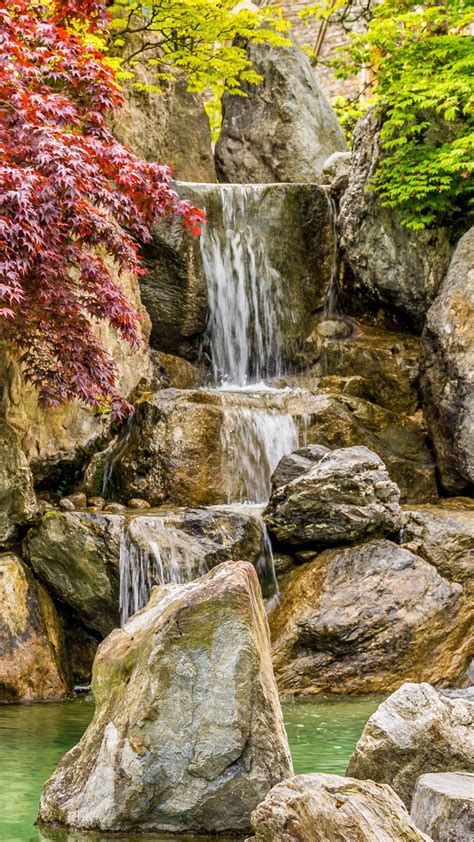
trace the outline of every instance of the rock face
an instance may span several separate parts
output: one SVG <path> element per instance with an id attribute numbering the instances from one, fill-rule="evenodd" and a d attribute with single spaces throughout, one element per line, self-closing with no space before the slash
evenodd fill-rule
<path id="1" fill-rule="evenodd" d="M 272 786 L 293 773 L 270 657 L 268 629 L 256 573 L 250 564 L 241 562 L 221 565 L 199 581 L 184 586 L 170 585 L 155 590 L 147 607 L 128 622 L 123 630 L 116 630 L 101 644 L 94 666 L 93 688 L 96 702 L 95 717 L 79 744 L 67 754 L 43 789 L 39 817 L 44 822 L 105 831 L 244 832 L 250 826 L 250 814 Z"/>
<path id="2" fill-rule="evenodd" d="M 375 311 L 381 308 L 399 318 L 401 326 L 406 326 L 407 320 L 416 330 L 421 330 L 428 308 L 434 299 L 446 273 L 452 249 L 444 230 L 410 231 L 402 226 L 396 213 L 389 208 L 383 208 L 375 194 L 365 191 L 380 161 L 380 122 L 373 110 L 359 121 L 354 132 L 352 164 L 349 185 L 342 199 L 339 220 L 343 253 L 352 277 L 346 283 L 346 299 L 350 305 L 362 295 Z"/>
<path id="3" fill-rule="evenodd" d="M 63 646 L 61 626 L 51 598 L 42 585 L 35 581 L 31 573 L 18 556 L 10 552 L 0 554 L 0 702 L 12 702 L 59 698 L 67 693 L 67 687 L 63 662 Z"/>
<path id="4" fill-rule="evenodd" d="M 392 842 L 399 839 L 408 842 L 429 842 L 426 836 L 417 829 L 400 800 L 389 786 L 327 774 L 308 774 L 293 777 L 275 786 L 252 814 L 252 825 L 255 835 L 252 839 L 256 842 L 333 842 L 337 840 L 350 840 L 354 842 Z"/>
<path id="5" fill-rule="evenodd" d="M 264 516 L 268 527 L 279 541 L 301 546 L 309 544 L 327 546 L 364 539 L 377 533 L 382 534 L 396 531 L 400 525 L 399 489 L 391 480 L 382 461 L 376 454 L 364 447 L 350 447 L 326 453 L 317 463 L 312 465 L 297 478 L 274 490 Z"/>
<path id="6" fill-rule="evenodd" d="M 474 828 L 474 774 L 464 772 L 452 773 L 424 774 L 417 781 L 411 809 L 411 815 L 413 822 L 435 842 L 443 842 L 447 839 L 451 842 L 466 842 L 472 835 Z"/>
<path id="7" fill-rule="evenodd" d="M 389 697 L 369 719 L 348 765 L 347 774 L 360 779 L 370 778 L 379 782 L 389 782 L 409 809 L 418 777 L 427 773 L 458 771 L 474 772 L 474 703 L 461 699 L 451 700 L 441 695 L 428 684 L 415 684 L 407 683 Z"/>
<path id="8" fill-rule="evenodd" d="M 272 488 L 277 489 L 309 472 L 313 467 L 321 461 L 323 457 L 332 452 L 329 449 L 320 445 L 308 445 L 282 457 L 271 477 Z"/>
<path id="9" fill-rule="evenodd" d="M 162 83 L 163 90 L 161 94 L 136 88 L 131 85 L 126 86 L 124 106 L 115 118 L 113 124 L 113 131 L 118 140 L 131 148 L 138 157 L 150 161 L 171 164 L 175 177 L 180 179 L 207 182 L 216 180 L 209 122 L 204 110 L 202 99 L 199 95 L 188 92 L 183 81 L 175 83 Z M 144 67 L 137 66 L 133 69 L 143 85 L 153 83 L 152 73 Z"/>
<path id="10" fill-rule="evenodd" d="M 422 344 L 422 385 L 426 418 L 433 441 L 442 484 L 449 494 L 468 494 L 474 490 L 474 348 L 473 333 L 474 309 L 474 226 L 464 236 L 458 244 L 440 293 L 428 313 Z"/>
<path id="11" fill-rule="evenodd" d="M 21 448 L 20 441 L 17 433 L 10 424 L 0 419 L 0 546 L 7 544 L 15 537 L 18 525 L 24 524 L 33 519 L 38 512 L 37 504 L 33 486 L 33 478 L 26 458 Z"/>
<path id="12" fill-rule="evenodd" d="M 417 678 L 445 684 L 455 683 L 466 671 L 470 656 L 470 628 L 472 624 L 472 605 L 465 599 L 461 586 L 442 579 L 433 566 L 408 551 L 386 540 L 375 540 L 366 544 L 337 550 L 327 550 L 289 575 L 279 603 L 270 618 L 273 645 L 275 674 L 281 691 L 294 694 L 329 692 L 382 692 L 397 688 L 402 681 Z M 357 774 L 356 777 L 373 778 L 373 774 Z"/>
<path id="13" fill-rule="evenodd" d="M 248 56 L 255 70 L 264 78 L 258 85 L 242 85 L 248 97 L 224 95 L 222 132 L 216 146 L 215 158 L 218 176 L 220 181 L 241 183 L 296 182 L 317 182 L 326 159 L 335 152 L 347 149 L 344 137 L 334 112 L 316 82 L 308 59 L 296 45 L 286 48 L 278 48 L 268 45 L 249 45 Z"/>
<path id="14" fill-rule="evenodd" d="M 443 505 L 433 506 L 423 506 L 416 509 L 406 509 L 404 516 L 404 524 L 402 530 L 403 543 L 407 548 L 421 556 L 434 566 L 444 578 L 460 583 L 469 594 L 474 590 L 473 562 L 474 542 L 474 504 L 467 500 L 454 498 Z"/>

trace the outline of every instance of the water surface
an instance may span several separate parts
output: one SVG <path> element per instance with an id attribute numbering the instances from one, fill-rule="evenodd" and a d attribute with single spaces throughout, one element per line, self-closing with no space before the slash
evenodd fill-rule
<path id="1" fill-rule="evenodd" d="M 82 842 L 110 842 L 111 837 L 92 834 L 65 833 L 53 830 L 41 831 L 34 827 L 41 787 L 54 770 L 59 760 L 81 737 L 93 714 L 93 702 L 86 700 L 76 700 L 71 702 L 0 706 L 0 838 L 1 842 Z M 308 701 L 297 701 L 283 705 L 286 725 L 296 773 L 323 772 L 343 774 L 350 755 L 368 718 L 381 701 L 380 697 L 321 697 Z M 138 837 L 143 842 L 169 842 L 203 842 L 203 837 L 149 836 Z M 115 835 L 111 838 L 129 842 L 131 837 Z"/>

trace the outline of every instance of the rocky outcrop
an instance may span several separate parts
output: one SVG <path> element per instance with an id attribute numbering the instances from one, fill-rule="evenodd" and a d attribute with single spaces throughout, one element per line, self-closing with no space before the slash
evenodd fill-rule
<path id="1" fill-rule="evenodd" d="M 379 782 L 389 782 L 409 809 L 419 776 L 428 773 L 458 771 L 474 772 L 474 703 L 461 699 L 451 700 L 441 695 L 428 684 L 413 684 L 407 683 L 389 697 L 370 718 L 349 762 L 347 773 L 359 779 L 369 778 Z"/>
<path id="2" fill-rule="evenodd" d="M 474 774 L 465 772 L 450 772 L 444 773 L 422 775 L 417 781 L 411 809 L 411 815 L 413 822 L 435 842 L 466 842 L 472 834 L 474 827 Z"/>
<path id="3" fill-rule="evenodd" d="M 244 83 L 242 87 L 247 97 L 224 95 L 222 131 L 215 152 L 217 173 L 220 181 L 241 183 L 296 182 L 317 182 L 326 159 L 335 152 L 347 149 L 344 137 L 334 112 L 316 82 L 308 59 L 296 45 L 286 48 L 263 44 L 252 44 L 246 49 L 253 68 L 263 79 L 258 85 Z"/>
<path id="4" fill-rule="evenodd" d="M 119 622 L 119 565 L 121 530 L 121 519 L 119 515 L 84 514 L 76 512 L 48 512 L 43 516 L 39 525 L 30 531 L 25 542 L 26 556 L 35 573 L 60 600 L 74 609 L 86 626 L 106 636 Z"/>
<path id="5" fill-rule="evenodd" d="M 20 558 L 11 552 L 0 554 L 0 702 L 16 702 L 59 698 L 67 693 L 67 687 L 64 666 L 64 653 L 61 626 L 51 598 L 43 586 L 36 581 Z"/>
<path id="6" fill-rule="evenodd" d="M 461 498 L 454 498 L 437 506 L 422 506 L 415 509 L 406 509 L 404 516 L 404 523 L 401 534 L 402 542 L 407 548 L 426 559 L 446 579 L 460 583 L 470 594 L 474 589 L 473 561 L 474 541 L 474 502 Z"/>
<path id="7" fill-rule="evenodd" d="M 426 314 L 441 285 L 449 263 L 451 247 L 445 230 L 410 231 L 402 225 L 398 214 L 391 209 L 382 207 L 375 193 L 366 190 L 380 162 L 381 149 L 380 132 L 382 121 L 372 109 L 359 121 L 354 131 L 352 163 L 349 185 L 341 202 L 339 222 L 343 253 L 350 272 L 345 284 L 345 297 L 349 306 L 357 308 L 355 302 L 362 297 L 376 313 L 380 308 L 398 318 L 402 327 L 411 324 L 418 332 L 422 328 Z"/>
<path id="8" fill-rule="evenodd" d="M 171 165 L 175 177 L 183 180 L 209 182 L 216 181 L 209 123 L 200 95 L 188 92 L 184 81 L 166 82 L 160 81 L 162 93 L 139 89 L 130 83 L 125 86 L 125 102 L 112 124 L 113 132 L 119 141 L 132 149 L 138 157 L 148 161 Z M 138 82 L 145 85 L 157 84 L 150 69 L 138 64 L 134 69 Z"/>
<path id="9" fill-rule="evenodd" d="M 18 432 L 22 448 L 30 465 L 36 481 L 53 483 L 60 477 L 71 474 L 102 439 L 109 434 L 110 418 L 84 407 L 78 401 L 53 410 L 39 408 L 35 389 L 24 382 L 19 365 L 3 351 L 0 355 L 0 381 L 3 386 L 1 393 L 0 413 Z M 147 378 L 151 375 L 148 347 L 145 341 L 139 348 L 132 348 L 126 341 L 119 339 L 113 328 L 101 323 L 96 329 L 98 336 L 115 361 L 118 370 L 117 387 L 122 395 L 130 395 L 142 378 Z M 141 304 L 136 279 L 125 274 L 120 277 L 120 284 L 129 301 L 141 314 L 140 328 L 143 340 L 147 339 L 149 331 L 149 320 Z"/>
<path id="10" fill-rule="evenodd" d="M 465 598 L 461 586 L 444 580 L 431 565 L 408 551 L 386 540 L 375 540 L 362 545 L 323 552 L 290 574 L 277 607 L 270 616 L 275 674 L 281 691 L 293 694 L 367 692 L 384 692 L 395 689 L 404 681 L 416 678 L 446 684 L 456 683 L 465 672 L 470 658 L 470 631 L 472 624 L 472 606 Z M 374 777 L 370 774 L 357 774 L 356 777 Z"/>
<path id="11" fill-rule="evenodd" d="M 406 842 L 428 842 L 427 837 L 417 829 L 400 800 L 389 786 L 377 784 L 371 781 L 360 781 L 328 774 L 309 774 L 295 776 L 275 786 L 252 814 L 252 825 L 255 835 L 249 842 L 333 842 L 337 840 L 350 840 L 354 842 L 391 842 L 402 839 Z"/>
<path id="12" fill-rule="evenodd" d="M 147 607 L 101 643 L 94 666 L 93 688 L 96 704 L 95 717 L 79 744 L 67 754 L 42 791 L 39 818 L 44 822 L 105 831 L 245 832 L 250 826 L 250 814 L 273 786 L 293 772 L 270 658 L 268 628 L 256 573 L 248 562 L 223 564 L 203 578 L 186 586 L 170 585 L 155 589 Z"/>
<path id="13" fill-rule="evenodd" d="M 19 525 L 25 524 L 32 520 L 38 512 L 38 508 L 33 486 L 33 478 L 26 458 L 22 450 L 18 434 L 11 425 L 0 419 L 0 546 L 6 545 L 16 536 Z"/>
<path id="14" fill-rule="evenodd" d="M 428 313 L 422 344 L 422 385 L 426 418 L 433 442 L 442 485 L 449 494 L 467 494 L 474 490 L 474 350 L 473 333 L 474 311 L 474 228 L 471 228 L 458 243 L 445 280 L 438 296 Z"/>
<path id="15" fill-rule="evenodd" d="M 350 447 L 329 452 L 295 479 L 286 484 L 274 489 L 264 515 L 268 528 L 280 542 L 301 546 L 307 545 L 328 546 L 365 539 L 376 534 L 387 534 L 398 530 L 401 520 L 401 511 L 399 505 L 400 490 L 391 480 L 382 461 L 376 454 L 364 447 Z"/>

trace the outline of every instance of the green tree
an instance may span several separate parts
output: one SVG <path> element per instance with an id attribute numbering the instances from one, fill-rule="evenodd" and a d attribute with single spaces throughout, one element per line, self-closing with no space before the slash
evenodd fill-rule
<path id="1" fill-rule="evenodd" d="M 474 48 L 470 28 L 474 20 L 472 0 L 449 0 L 425 3 L 422 7 L 411 0 L 382 0 L 367 11 L 365 32 L 350 32 L 348 44 L 331 63 L 338 78 L 350 78 L 365 68 L 374 80 L 370 96 L 384 116 L 382 132 L 383 155 L 372 185 L 380 197 L 383 205 L 400 209 L 406 227 L 417 229 L 436 224 L 452 222 L 472 211 L 473 192 L 472 177 L 474 166 Z M 334 21 L 347 15 L 347 8 L 355 3 L 339 2 L 330 13 Z M 325 3 L 311 7 L 311 12 L 324 19 L 329 6 Z M 345 104 L 347 109 L 354 111 L 353 102 Z"/>

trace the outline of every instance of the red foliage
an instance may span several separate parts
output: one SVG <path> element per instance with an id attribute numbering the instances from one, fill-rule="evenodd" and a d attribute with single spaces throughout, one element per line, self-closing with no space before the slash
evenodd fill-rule
<path id="1" fill-rule="evenodd" d="M 97 0 L 58 0 L 45 6 L 29 4 L 28 0 L 8 0 L 7 7 L 0 8 L 0 337 L 19 358 L 27 380 L 38 388 L 40 404 L 51 407 L 76 398 L 96 407 L 108 399 L 115 414 L 121 416 L 131 408 L 115 391 L 116 367 L 93 333 L 90 317 L 108 322 L 132 345 L 139 344 L 138 317 L 111 276 L 109 265 L 114 262 L 119 271 L 140 272 L 136 241 L 148 242 L 154 222 L 164 214 L 178 213 L 195 236 L 204 214 L 179 198 L 171 184 L 170 168 L 137 160 L 130 151 L 113 138 L 106 120 L 123 100 L 113 71 L 105 64 L 103 56 L 65 28 L 68 19 L 87 19 L 89 29 L 100 29 L 105 20 L 105 4 Z"/>

